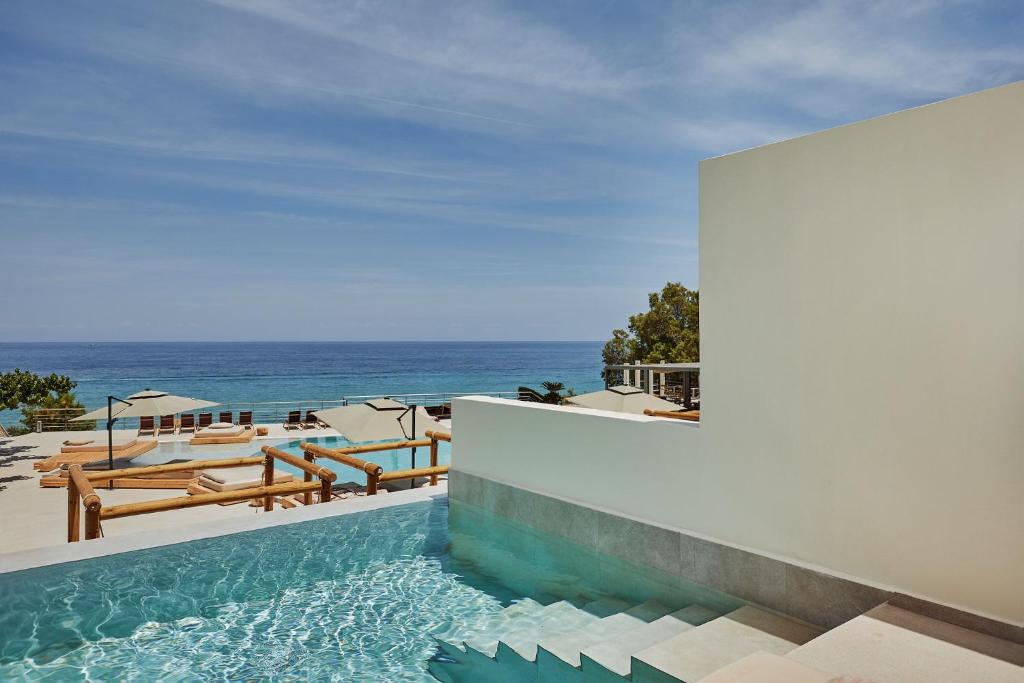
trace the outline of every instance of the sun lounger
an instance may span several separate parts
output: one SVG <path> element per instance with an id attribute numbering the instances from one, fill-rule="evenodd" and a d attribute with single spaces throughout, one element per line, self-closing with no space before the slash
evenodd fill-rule
<path id="1" fill-rule="evenodd" d="M 215 423 L 207 427 L 198 430 L 190 441 L 191 445 L 218 444 L 232 444 L 249 443 L 256 434 L 255 428 L 227 423 Z"/>
<path id="2" fill-rule="evenodd" d="M 219 415 L 219 422 L 224 423 L 229 423 L 234 424 L 232 411 L 222 411 Z"/>
<path id="3" fill-rule="evenodd" d="M 173 434 L 175 431 L 175 422 L 174 415 L 165 415 L 160 417 L 160 421 L 158 433 L 163 434 L 168 433 Z"/>
<path id="4" fill-rule="evenodd" d="M 138 432 L 138 436 L 147 435 L 156 435 L 155 423 L 154 422 L 154 417 L 150 416 L 139 417 L 140 425 Z"/>
<path id="5" fill-rule="evenodd" d="M 180 420 L 179 433 L 191 432 L 193 433 L 196 431 L 195 416 L 194 414 L 182 414 Z"/>
<path id="6" fill-rule="evenodd" d="M 125 438 L 119 435 L 113 438 L 112 444 L 108 444 L 107 439 L 94 439 L 68 440 L 64 441 L 61 447 L 61 453 L 98 452 L 106 453 L 109 447 L 116 454 L 118 451 L 125 450 L 130 448 L 140 441 L 152 441 L 150 440 L 141 440 L 134 437 Z"/>
<path id="7" fill-rule="evenodd" d="M 298 429 L 302 429 L 301 414 L 301 410 L 289 411 L 287 420 L 283 423 L 283 427 L 287 430 Z"/>
<path id="8" fill-rule="evenodd" d="M 252 426 L 253 424 L 252 419 L 253 411 L 240 411 L 237 425 L 238 424 L 244 426 Z"/>
<path id="9" fill-rule="evenodd" d="M 320 423 L 317 417 L 315 416 L 314 411 L 308 410 L 306 412 L 306 417 L 303 423 L 303 428 L 308 429 L 315 429 L 320 427 Z"/>
<path id="10" fill-rule="evenodd" d="M 78 464 L 85 466 L 91 463 L 106 462 L 108 458 L 108 445 L 98 441 L 94 443 L 78 444 L 70 444 L 62 446 L 61 452 L 48 458 L 33 463 L 33 468 L 39 471 L 48 472 L 65 465 Z M 157 444 L 156 439 L 132 439 L 115 445 L 112 452 L 115 459 L 128 460 L 156 448 Z"/>
<path id="11" fill-rule="evenodd" d="M 210 426 L 213 422 L 213 413 L 200 413 L 198 417 L 198 425 L 199 429 Z"/>
<path id="12" fill-rule="evenodd" d="M 263 486 L 264 467 L 258 465 L 253 467 L 221 468 L 208 469 L 201 471 L 198 483 L 204 487 L 214 491 L 228 491 Z M 275 469 L 273 483 L 285 483 L 293 480 L 294 475 Z"/>
<path id="13" fill-rule="evenodd" d="M 224 422 L 219 422 L 200 429 L 196 433 L 196 437 L 233 437 L 241 435 L 246 431 L 245 427 Z"/>

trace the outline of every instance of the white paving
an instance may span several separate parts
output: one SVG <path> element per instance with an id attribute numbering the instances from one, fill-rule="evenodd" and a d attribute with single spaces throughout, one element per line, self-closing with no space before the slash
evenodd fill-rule
<path id="1" fill-rule="evenodd" d="M 877 683 L 936 683 L 940 681 L 955 681 L 985 683 L 1024 683 L 1024 667 L 1017 666 L 944 641 L 867 616 L 862 614 L 787 654 L 791 660 L 837 675 L 855 676 Z"/>

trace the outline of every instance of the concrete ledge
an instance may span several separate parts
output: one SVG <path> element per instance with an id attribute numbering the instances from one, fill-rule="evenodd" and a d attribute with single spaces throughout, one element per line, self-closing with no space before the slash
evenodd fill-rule
<path id="1" fill-rule="evenodd" d="M 827 628 L 843 623 L 885 602 L 895 594 L 891 592 L 688 534 L 677 530 L 632 519 L 472 475 L 453 469 L 448 476 L 451 499 L 471 504 L 498 515 L 637 565 L 658 570 L 730 595 Z"/>

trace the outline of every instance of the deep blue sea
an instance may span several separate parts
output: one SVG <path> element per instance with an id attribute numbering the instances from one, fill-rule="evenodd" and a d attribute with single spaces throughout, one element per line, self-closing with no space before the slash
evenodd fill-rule
<path id="1" fill-rule="evenodd" d="M 515 391 L 521 384 L 538 388 L 542 381 L 558 381 L 580 392 L 601 389 L 601 342 L 149 342 L 141 343 L 0 343 L 0 372 L 19 368 L 45 374 L 52 372 L 68 375 L 78 383 L 75 393 L 88 408 L 100 407 L 108 394 L 124 396 L 147 388 L 224 403 L 332 399 L 358 395 L 440 392 Z M 6 415 L 0 415 L 4 423 L 15 421 Z"/>

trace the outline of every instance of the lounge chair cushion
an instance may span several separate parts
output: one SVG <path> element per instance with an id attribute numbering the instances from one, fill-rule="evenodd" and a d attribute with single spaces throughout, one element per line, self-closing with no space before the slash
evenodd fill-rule
<path id="1" fill-rule="evenodd" d="M 108 446 L 107 442 L 97 443 L 94 441 L 89 441 L 80 445 L 68 442 L 60 448 L 62 453 L 91 452 L 104 452 L 108 450 Z M 133 447 L 138 443 L 138 439 L 134 438 L 124 439 L 114 439 L 112 450 L 115 452 Z"/>
<path id="2" fill-rule="evenodd" d="M 214 491 L 228 491 L 259 486 L 263 484 L 263 467 L 258 465 L 253 467 L 223 468 L 216 468 L 203 470 L 199 480 L 200 484 Z M 274 483 L 285 483 L 293 480 L 293 475 L 276 469 L 274 475 Z"/>
<path id="3" fill-rule="evenodd" d="M 195 435 L 198 437 L 227 437 L 240 436 L 245 432 L 245 428 L 241 426 L 236 426 L 232 425 L 233 429 L 221 428 L 214 429 L 210 427 L 206 427 L 198 430 Z"/>
<path id="4" fill-rule="evenodd" d="M 208 426 L 209 429 L 216 429 L 214 430 L 223 429 L 229 429 L 235 427 L 234 423 L 226 422 L 216 422 Z"/>
<path id="5" fill-rule="evenodd" d="M 95 440 L 91 439 L 83 439 L 79 440 L 65 440 L 62 445 L 69 446 L 84 446 L 89 444 L 94 443 Z"/>

